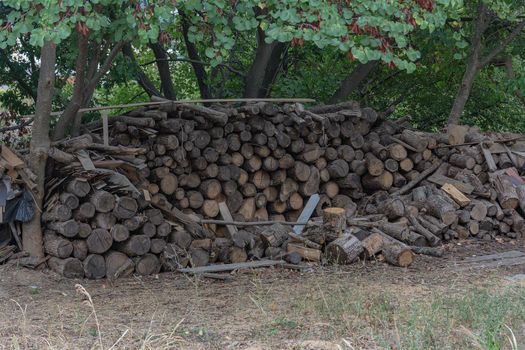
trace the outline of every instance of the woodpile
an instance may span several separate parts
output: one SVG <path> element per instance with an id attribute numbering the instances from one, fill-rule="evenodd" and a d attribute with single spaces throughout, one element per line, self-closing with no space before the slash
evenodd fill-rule
<path id="1" fill-rule="evenodd" d="M 439 256 L 441 244 L 452 239 L 518 237 L 524 229 L 525 192 L 523 182 L 513 167 L 520 168 L 524 159 L 512 150 L 519 140 L 501 141 L 509 136 L 493 135 L 492 139 L 473 128 L 452 126 L 448 133 L 432 134 L 413 130 L 406 120 L 390 121 L 380 119 L 375 111 L 351 102 L 305 109 L 301 104 L 276 105 L 260 102 L 237 107 L 223 106 L 208 107 L 175 103 L 146 107 L 109 119 L 110 128 L 104 131 L 100 122 L 87 125 L 85 135 L 55 144 L 49 154 L 53 161 L 44 216 L 46 224 L 46 252 L 54 258 L 50 266 L 64 275 L 79 276 L 79 262 L 85 276 L 91 278 L 126 276 L 134 272 L 140 274 L 220 263 L 236 263 L 267 258 L 297 263 L 301 260 L 344 264 L 381 255 L 386 262 L 403 267 L 411 264 L 414 253 Z M 310 197 L 316 193 L 320 196 L 311 216 L 324 218 L 307 225 L 301 235 L 292 233 L 292 225 L 248 226 L 201 224 L 202 220 L 296 222 Z"/>

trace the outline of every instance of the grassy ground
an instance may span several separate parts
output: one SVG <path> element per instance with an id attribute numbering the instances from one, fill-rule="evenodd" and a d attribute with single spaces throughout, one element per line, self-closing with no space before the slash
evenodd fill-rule
<path id="1" fill-rule="evenodd" d="M 522 272 L 520 267 L 454 272 L 449 269 L 449 260 L 419 258 L 408 271 L 378 263 L 302 273 L 269 269 L 237 274 L 232 282 L 202 280 L 164 273 L 156 278 L 122 280 L 111 286 L 105 281 L 73 281 L 61 279 L 55 275 L 7 267 L 0 268 L 0 348 L 15 349 L 37 348 L 68 349 L 303 349 L 525 349 L 525 285 L 507 280 L 507 276 Z"/>

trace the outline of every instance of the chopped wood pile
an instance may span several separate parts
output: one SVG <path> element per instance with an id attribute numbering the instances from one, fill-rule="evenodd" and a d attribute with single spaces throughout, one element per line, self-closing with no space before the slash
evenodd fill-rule
<path id="1" fill-rule="evenodd" d="M 115 278 L 133 273 L 146 274 L 219 263 L 236 263 L 267 258 L 297 263 L 303 260 L 348 263 L 360 258 L 372 258 L 381 252 L 385 261 L 398 266 L 409 266 L 414 253 L 440 256 L 443 241 L 473 237 L 487 240 L 519 237 L 524 229 L 525 189 L 516 169 L 521 169 L 525 153 L 517 135 L 484 135 L 475 128 L 451 126 L 446 134 L 433 134 L 413 130 L 407 120 L 382 120 L 374 110 L 349 102 L 306 109 L 299 103 L 278 106 L 264 101 L 238 107 L 222 106 L 207 107 L 188 104 L 169 103 L 140 109 L 109 119 L 109 128 L 98 122 L 87 125 L 85 135 L 55 144 L 49 154 L 52 160 L 44 218 L 46 222 L 45 246 L 51 268 L 65 275 Z M 287 222 L 308 221 L 299 217 L 310 197 L 320 195 L 312 216 L 323 217 L 323 222 L 313 219 L 297 234 Z M 271 221 L 274 225 L 240 226 L 231 222 Z M 232 224 L 207 223 L 205 219 L 221 219 Z"/>

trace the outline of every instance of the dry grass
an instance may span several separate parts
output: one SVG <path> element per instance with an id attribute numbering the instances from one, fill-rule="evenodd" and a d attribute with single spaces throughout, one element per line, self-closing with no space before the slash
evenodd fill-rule
<path id="1" fill-rule="evenodd" d="M 248 274 L 239 274 L 231 283 L 220 282 L 167 274 L 154 278 L 118 280 L 113 286 L 104 281 L 83 281 L 75 287 L 75 282 L 28 270 L 0 270 L 0 349 L 299 349 L 510 349 L 525 349 L 525 288 L 500 277 L 519 272 L 519 267 L 510 270 L 452 273 L 441 266 L 436 268 L 421 264 L 407 270 L 377 264 L 370 266 L 354 266 L 325 272 L 302 273 L 264 269 Z"/>

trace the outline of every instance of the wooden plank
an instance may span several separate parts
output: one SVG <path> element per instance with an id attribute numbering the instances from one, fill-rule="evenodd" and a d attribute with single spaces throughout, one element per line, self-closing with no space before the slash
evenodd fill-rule
<path id="1" fill-rule="evenodd" d="M 4 145 L 2 145 L 1 149 L 1 153 L 0 153 L 2 157 L 12 169 L 16 169 L 24 167 L 25 165 L 24 161 L 20 158 L 8 147 Z"/>
<path id="2" fill-rule="evenodd" d="M 462 207 L 466 206 L 467 205 L 472 201 L 467 197 L 453 185 L 448 183 L 445 183 L 441 188 L 444 192 L 448 194 L 456 203 Z"/>
<path id="3" fill-rule="evenodd" d="M 442 186 L 446 183 L 452 184 L 455 187 L 460 191 L 466 194 L 470 194 L 474 191 L 474 187 L 468 183 L 464 183 L 460 181 L 438 174 L 433 174 L 427 178 L 427 180 L 438 185 Z"/>
<path id="4" fill-rule="evenodd" d="M 87 151 L 83 150 L 79 150 L 76 154 L 78 159 L 80 162 L 84 170 L 88 171 L 95 170 L 96 168 Z"/>
<path id="5" fill-rule="evenodd" d="M 520 251 L 513 250 L 511 251 L 507 251 L 505 252 L 479 256 L 471 257 L 461 260 L 454 262 L 457 263 L 468 263 L 485 261 L 501 259 L 512 258 L 521 257 L 525 257 L 525 253 L 524 253 Z"/>
<path id="6" fill-rule="evenodd" d="M 480 147 L 483 153 L 486 163 L 488 167 L 491 172 L 495 171 L 498 169 L 491 152 L 482 144 L 484 143 L 480 143 Z"/>
<path id="7" fill-rule="evenodd" d="M 103 130 L 103 141 L 105 146 L 109 146 L 109 137 L 108 116 L 109 112 L 106 110 L 104 110 L 100 113 L 102 114 Z"/>
<path id="8" fill-rule="evenodd" d="M 468 264 L 460 265 L 454 268 L 455 271 L 461 271 L 471 269 L 475 269 L 477 270 L 483 268 L 495 268 L 505 266 L 510 266 L 521 265 L 525 264 L 525 257 L 518 257 L 514 258 L 504 259 L 485 262 L 481 262 L 473 264 Z"/>
<path id="9" fill-rule="evenodd" d="M 254 261 L 239 263 L 235 263 L 215 265 L 205 266 L 190 268 L 184 268 L 178 269 L 179 272 L 188 273 L 213 273 L 220 272 L 231 271 L 239 269 L 245 269 L 254 268 L 275 266 L 280 265 L 286 265 L 286 262 L 282 260 L 262 260 L 258 261 Z"/>
<path id="10" fill-rule="evenodd" d="M 226 221 L 233 221 L 233 219 L 229 209 L 226 203 L 227 202 L 220 202 L 219 204 L 219 208 L 222 218 Z M 231 225 L 226 225 L 228 231 L 232 237 L 238 232 L 238 228 L 234 225 L 230 224 Z"/>
<path id="11" fill-rule="evenodd" d="M 308 201 L 300 215 L 298 219 L 298 222 L 303 223 L 307 223 L 314 211 L 320 199 L 320 195 L 316 193 L 310 197 Z M 298 224 L 293 227 L 293 232 L 299 236 L 302 232 L 305 226 L 305 224 Z"/>

